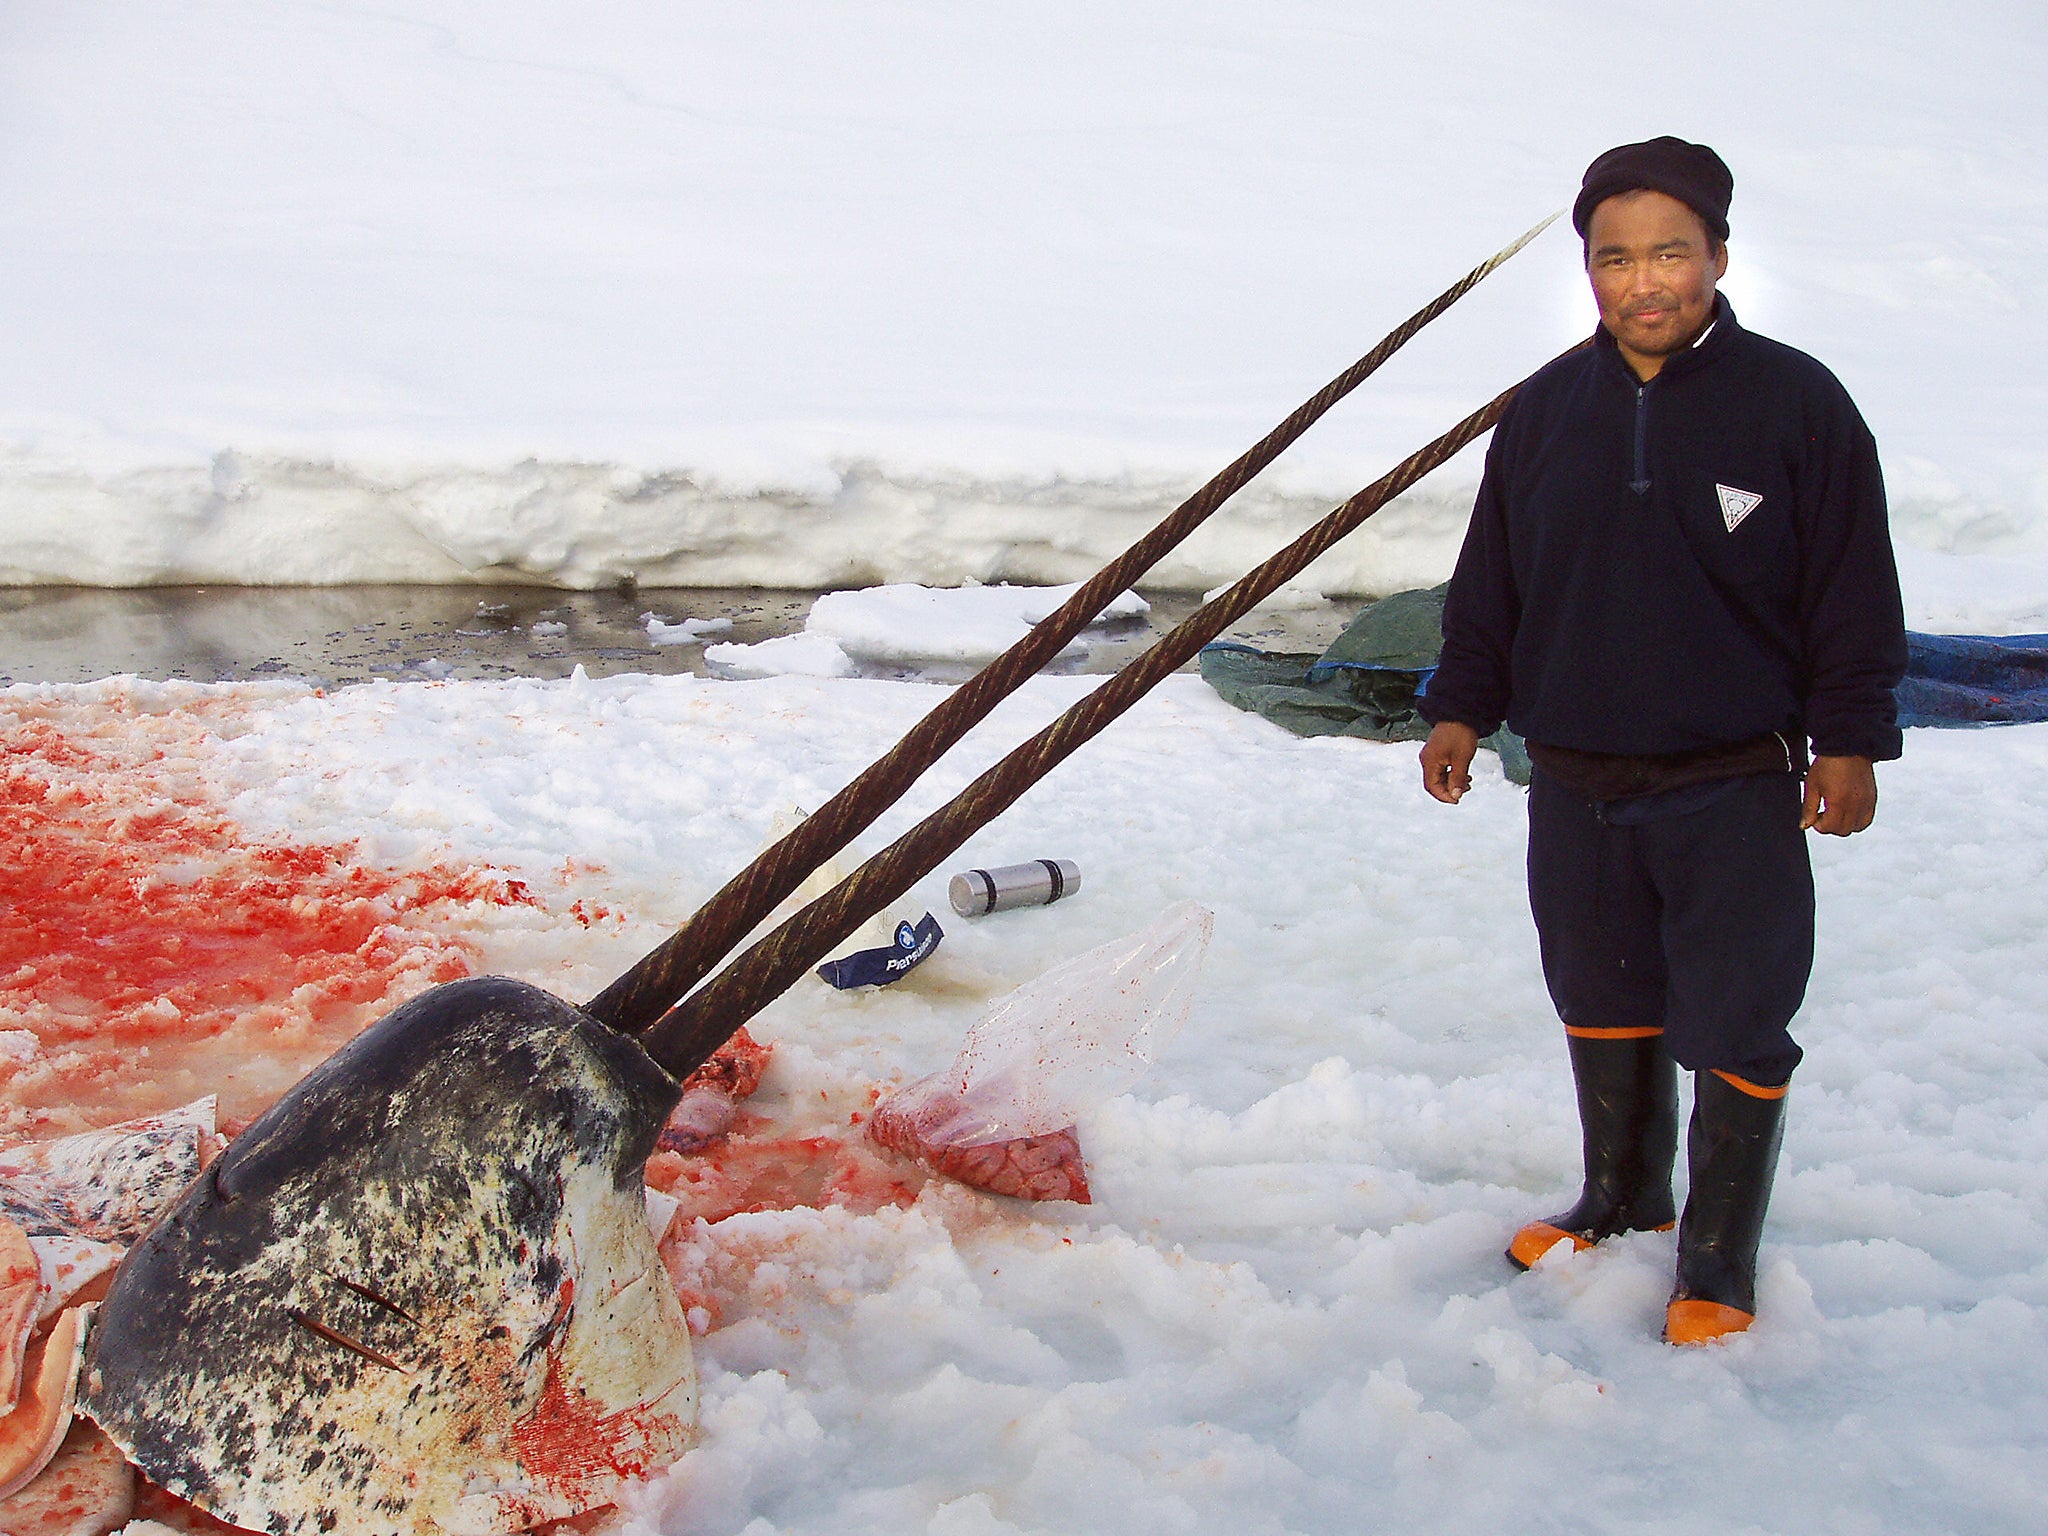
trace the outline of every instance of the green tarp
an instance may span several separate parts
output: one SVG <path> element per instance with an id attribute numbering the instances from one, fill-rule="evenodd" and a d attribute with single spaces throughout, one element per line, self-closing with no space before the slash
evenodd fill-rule
<path id="1" fill-rule="evenodd" d="M 1259 714 L 1301 736 L 1342 735 L 1389 741 L 1422 740 L 1431 728 L 1416 710 L 1415 701 L 1434 671 L 1442 645 L 1441 623 L 1445 586 L 1399 592 L 1366 606 L 1328 649 L 1319 654 L 1265 652 L 1227 641 L 1206 646 L 1197 659 L 1203 677 L 1229 704 Z M 1529 759 L 1521 738 L 1503 728 L 1482 743 L 1499 753 L 1508 779 L 1526 786 L 1530 777 Z"/>

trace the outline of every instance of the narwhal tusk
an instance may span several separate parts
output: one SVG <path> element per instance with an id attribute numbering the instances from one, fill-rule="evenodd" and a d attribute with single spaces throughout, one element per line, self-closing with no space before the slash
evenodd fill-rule
<path id="1" fill-rule="evenodd" d="M 926 715 L 889 751 L 723 886 L 673 935 L 583 1007 L 585 1012 L 623 1033 L 636 1034 L 700 982 L 790 893 L 902 796 L 923 773 L 1003 700 L 1048 663 L 1096 616 L 1413 337 L 1542 232 L 1560 215 L 1552 214 L 1460 278 L 1332 380 L 1129 549 L 1088 580 L 1068 601 Z"/>

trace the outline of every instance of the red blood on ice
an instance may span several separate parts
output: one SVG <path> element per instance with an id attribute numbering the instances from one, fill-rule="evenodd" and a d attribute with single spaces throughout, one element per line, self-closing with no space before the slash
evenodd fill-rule
<path id="1" fill-rule="evenodd" d="M 912 1205 L 926 1181 L 922 1174 L 878 1152 L 857 1133 L 843 1134 L 841 1126 L 813 1135 L 780 1134 L 761 1116 L 743 1112 L 730 1135 L 695 1156 L 659 1150 L 646 1165 L 647 1183 L 679 1201 L 678 1219 L 671 1222 L 658 1247 L 694 1332 L 701 1334 L 724 1323 L 726 1310 L 723 1284 L 703 1270 L 702 1222 L 711 1225 L 748 1212 L 835 1207 L 866 1216 L 885 1207 Z"/>
<path id="2" fill-rule="evenodd" d="M 712 1223 L 741 1212 L 836 1206 L 863 1213 L 913 1202 L 924 1180 L 897 1167 L 855 1138 L 834 1134 L 778 1135 L 763 1118 L 742 1112 L 730 1135 L 696 1155 L 657 1151 L 646 1166 L 647 1184 L 677 1199 L 684 1224 L 696 1217 Z"/>
<path id="3" fill-rule="evenodd" d="M 487 872 L 437 866 L 398 872 L 359 863 L 353 846 L 255 841 L 225 815 L 188 764 L 174 768 L 137 722 L 105 751 L 78 740 L 54 723 L 17 714 L 0 718 L 0 1025 L 38 1037 L 34 1063 L 0 1062 L 14 1076 L 0 1133 L 39 1135 L 143 1114 L 218 1088 L 230 1119 L 253 1113 L 304 1070 L 404 995 L 471 972 L 471 946 L 427 924 L 453 904 L 539 905 L 522 885 Z M 229 1050 L 206 1051 L 204 1043 L 229 1031 L 240 1036 Z M 168 736 L 178 729 L 156 716 L 147 725 Z M 250 1080 L 236 1082 L 236 1065 L 251 1066 Z"/>

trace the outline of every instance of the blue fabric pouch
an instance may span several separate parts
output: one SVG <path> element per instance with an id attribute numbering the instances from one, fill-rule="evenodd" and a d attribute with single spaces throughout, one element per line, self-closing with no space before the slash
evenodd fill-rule
<path id="1" fill-rule="evenodd" d="M 944 934 L 936 918 L 928 911 L 918 923 L 899 922 L 892 945 L 857 951 L 818 966 L 817 974 L 832 987 L 843 990 L 867 986 L 884 986 L 896 982 L 930 956 L 940 944 Z"/>

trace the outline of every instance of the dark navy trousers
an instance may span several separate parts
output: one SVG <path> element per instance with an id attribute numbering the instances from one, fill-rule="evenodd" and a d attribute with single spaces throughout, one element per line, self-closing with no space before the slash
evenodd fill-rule
<path id="1" fill-rule="evenodd" d="M 1660 1029 L 1676 1062 L 1689 1070 L 1722 1070 L 1765 1088 L 1785 1084 L 1802 1056 L 1787 1029 L 1804 996 L 1814 954 L 1814 888 L 1801 818 L 1802 784 L 1791 773 L 1752 775 L 1603 803 L 1587 801 L 1538 768 L 1529 799 L 1528 883 L 1547 986 L 1563 1023 L 1574 1033 L 1638 1035 Z"/>

